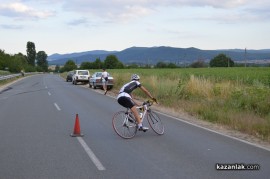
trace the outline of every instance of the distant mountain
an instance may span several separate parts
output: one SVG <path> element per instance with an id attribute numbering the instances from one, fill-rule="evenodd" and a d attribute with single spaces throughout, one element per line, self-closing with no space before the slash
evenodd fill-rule
<path id="1" fill-rule="evenodd" d="M 61 59 L 74 58 L 75 58 L 86 55 L 96 55 L 105 54 L 114 53 L 117 51 L 113 51 L 97 50 L 92 50 L 94 51 L 79 52 L 67 54 L 58 54 L 58 53 L 50 55 L 49 57 L 48 55 L 48 61 L 53 61 Z"/>
<path id="2" fill-rule="evenodd" d="M 63 65 L 68 60 L 72 60 L 79 64 L 85 61 L 94 62 L 98 57 L 103 61 L 109 55 L 116 55 L 119 60 L 125 64 L 135 63 L 140 64 L 155 64 L 160 61 L 166 62 L 170 62 L 179 64 L 184 63 L 191 63 L 198 60 L 203 60 L 207 62 L 219 54 L 222 53 L 230 57 L 233 61 L 253 60 L 257 60 L 270 59 L 270 49 L 256 50 L 247 50 L 245 54 L 245 49 L 235 49 L 213 50 L 203 50 L 192 47 L 190 48 L 178 48 L 161 46 L 159 47 L 132 47 L 125 49 L 121 51 L 111 51 L 99 50 L 84 52 L 75 53 L 67 54 L 59 55 L 61 54 L 55 54 L 48 56 L 49 64 L 54 64 Z"/>

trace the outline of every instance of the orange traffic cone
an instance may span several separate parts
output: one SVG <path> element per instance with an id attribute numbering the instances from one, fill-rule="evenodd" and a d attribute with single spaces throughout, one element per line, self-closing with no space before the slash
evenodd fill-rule
<path id="1" fill-rule="evenodd" d="M 73 137 L 81 137 L 84 135 L 82 134 L 81 134 L 80 130 L 80 126 L 78 114 L 76 114 L 75 124 L 74 127 L 74 132 L 70 135 Z"/>

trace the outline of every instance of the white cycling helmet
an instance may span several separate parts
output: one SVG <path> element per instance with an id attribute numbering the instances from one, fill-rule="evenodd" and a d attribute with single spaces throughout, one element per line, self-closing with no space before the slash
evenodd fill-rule
<path id="1" fill-rule="evenodd" d="M 131 80 L 139 80 L 140 78 L 140 76 L 136 74 L 134 74 L 131 76 Z"/>

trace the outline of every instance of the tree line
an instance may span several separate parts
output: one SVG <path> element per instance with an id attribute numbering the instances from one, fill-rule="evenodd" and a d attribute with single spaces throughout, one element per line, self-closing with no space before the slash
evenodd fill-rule
<path id="1" fill-rule="evenodd" d="M 103 62 L 98 58 L 93 62 L 83 62 L 81 63 L 79 68 L 82 69 L 100 69 L 104 68 L 109 69 L 120 69 L 125 68 L 124 64 L 120 61 L 118 59 L 115 55 L 108 55 L 104 61 Z M 78 68 L 78 67 L 73 60 L 69 59 L 61 69 L 59 65 L 56 66 L 55 71 L 58 72 L 70 71 Z"/>
<path id="2" fill-rule="evenodd" d="M 12 55 L 10 54 L 6 54 L 5 51 L 0 49 L 0 70 L 4 70 L 9 71 L 12 73 L 16 73 L 24 71 L 25 72 L 37 72 L 35 71 L 42 72 L 47 72 L 48 70 L 48 64 L 47 57 L 48 57 L 45 51 L 40 51 L 36 52 L 35 44 L 34 43 L 29 41 L 26 46 L 26 51 L 27 55 L 20 53 Z"/>
<path id="3" fill-rule="evenodd" d="M 104 68 L 109 69 L 133 68 L 177 68 L 181 67 L 173 63 L 166 63 L 161 61 L 157 62 L 155 66 L 147 65 L 139 65 L 134 63 L 134 64 L 125 65 L 120 61 L 118 59 L 115 55 L 108 55 L 104 61 L 103 63 L 98 57 L 94 62 L 82 62 L 79 68 L 76 64 L 72 59 L 68 60 L 62 68 L 58 65 L 56 65 L 55 71 L 58 72 L 72 71 L 72 70 L 80 68 L 81 69 L 100 69 Z M 235 65 L 233 61 L 228 57 L 224 54 L 219 54 L 211 60 L 209 64 L 206 64 L 204 61 L 200 60 L 196 61 L 189 65 L 184 67 L 198 68 L 209 67 L 207 66 L 214 67 L 232 67 Z"/>
<path id="4" fill-rule="evenodd" d="M 45 51 L 39 51 L 36 53 L 35 43 L 29 41 L 26 46 L 26 50 L 27 56 L 20 53 L 13 55 L 7 54 L 2 50 L 0 48 L 0 70 L 6 70 L 12 73 L 17 73 L 23 71 L 28 72 L 32 72 L 36 71 L 41 72 L 49 72 L 48 66 L 47 55 Z M 149 65 L 140 66 L 136 64 L 125 65 L 120 61 L 118 59 L 115 55 L 108 55 L 104 61 L 102 61 L 98 58 L 93 62 L 82 62 L 79 67 L 75 63 L 72 59 L 68 60 L 63 67 L 56 65 L 55 71 L 58 72 L 70 71 L 78 68 L 83 69 L 100 69 L 104 68 L 109 69 L 134 68 L 178 68 L 180 67 L 173 63 L 157 62 L 157 64 L 153 66 Z M 200 60 L 194 62 L 188 66 L 184 67 L 200 68 L 205 67 L 232 67 L 235 65 L 233 60 L 229 57 L 224 54 L 219 54 L 211 60 L 209 64 L 206 64 L 204 61 Z"/>

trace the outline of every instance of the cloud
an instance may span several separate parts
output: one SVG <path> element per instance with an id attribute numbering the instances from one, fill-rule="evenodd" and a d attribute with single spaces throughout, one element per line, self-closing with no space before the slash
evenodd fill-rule
<path id="1" fill-rule="evenodd" d="M 151 7 L 143 6 L 143 4 L 134 2 L 126 1 L 110 1 L 110 2 L 102 0 L 93 0 L 89 1 L 79 0 L 69 0 L 71 1 L 66 1 L 63 6 L 64 11 L 69 11 L 78 13 L 86 15 L 91 15 L 102 19 L 106 19 L 110 21 L 125 21 L 143 16 L 150 14 L 153 10 Z"/>
<path id="2" fill-rule="evenodd" d="M 256 21 L 269 21 L 270 19 L 270 13 L 269 8 L 270 10 L 270 4 L 269 6 L 261 7 L 253 7 L 245 9 L 245 11 L 244 12 L 249 15 L 252 16 L 253 20 Z"/>
<path id="3" fill-rule="evenodd" d="M 43 11 L 37 10 L 33 8 L 27 6 L 21 3 L 17 2 L 16 3 L 2 4 L 0 6 L 0 15 L 8 17 L 23 19 L 30 19 L 28 18 L 35 19 L 42 19 L 47 18 L 54 15 L 54 12 L 48 11 Z"/>
<path id="4" fill-rule="evenodd" d="M 34 6 L 47 7 L 51 7 L 52 4 L 56 4 L 61 6 L 61 12 L 58 12 L 59 14 L 63 12 L 73 13 L 75 20 L 71 21 L 71 23 L 85 24 L 85 22 L 78 22 L 78 16 L 96 19 L 90 21 L 102 20 L 104 22 L 129 22 L 130 20 L 137 19 L 154 14 L 159 14 L 160 9 L 171 8 L 179 8 L 179 12 L 184 7 L 195 7 L 200 8 L 211 7 L 218 10 L 227 10 L 227 12 L 232 11 L 229 15 L 217 13 L 223 17 L 219 17 L 220 22 L 223 18 L 225 23 L 233 20 L 237 21 L 242 19 L 251 18 L 251 20 L 260 18 L 265 20 L 270 19 L 269 16 L 270 0 L 261 0 L 257 1 L 251 0 L 179 0 L 105 0 L 35 0 L 19 0 L 19 2 L 0 5 L 0 15 L 10 17 L 29 19 L 44 19 L 55 15 L 54 11 L 37 10 Z M 24 5 L 27 3 L 34 7 L 31 7 Z M 237 8 L 238 13 L 232 12 Z M 211 17 L 207 17 L 204 19 L 211 18 Z"/>
<path id="5" fill-rule="evenodd" d="M 199 7 L 203 8 L 207 7 L 211 7 L 215 9 L 226 10 L 230 11 L 231 10 L 238 9 L 249 16 L 253 16 L 259 18 L 260 15 L 264 16 L 264 13 L 258 14 L 247 14 L 253 11 L 247 11 L 248 8 L 255 7 L 258 9 L 262 8 L 266 6 L 269 7 L 270 2 L 269 4 L 268 0 L 260 0 L 260 3 L 253 0 L 218 0 L 220 1 L 212 0 L 150 0 L 110 0 L 109 2 L 106 0 L 70 0 L 68 1 L 63 1 L 63 10 L 91 16 L 102 19 L 106 19 L 109 21 L 118 21 L 122 22 L 129 21 L 133 19 L 138 19 L 142 17 L 150 15 L 159 12 L 159 8 L 164 8 L 168 7 L 175 8 L 179 8 L 188 7 Z"/>
<path id="6" fill-rule="evenodd" d="M 85 24 L 87 25 L 88 24 L 88 20 L 84 18 L 80 18 L 82 19 L 76 19 L 69 22 L 68 21 L 68 25 L 75 26 Z"/>
<path id="7" fill-rule="evenodd" d="M 235 8 L 243 5 L 249 0 L 218 0 L 220 1 L 214 0 L 205 0 L 199 1 L 201 0 L 196 0 L 190 1 L 186 0 L 186 5 L 193 6 L 208 6 L 216 8 L 226 9 L 231 8 Z"/>
<path id="8" fill-rule="evenodd" d="M 23 29 L 23 26 L 19 25 L 12 25 L 4 24 L 0 24 L 0 27 L 3 29 L 17 29 L 15 30 L 19 29 Z"/>

